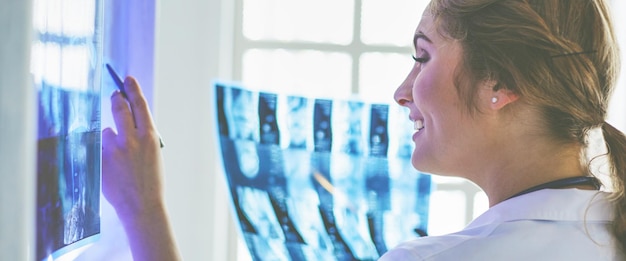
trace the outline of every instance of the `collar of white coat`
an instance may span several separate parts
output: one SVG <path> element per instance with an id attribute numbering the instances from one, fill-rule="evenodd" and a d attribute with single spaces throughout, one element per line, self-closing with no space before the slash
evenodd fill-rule
<path id="1" fill-rule="evenodd" d="M 467 228 L 483 226 L 488 224 L 501 223 L 510 221 L 523 220 L 564 221 L 607 222 L 611 222 L 613 218 L 613 206 L 608 198 L 610 193 L 591 190 L 574 189 L 546 189 L 530 193 L 506 200 L 492 207 L 469 224 Z"/>

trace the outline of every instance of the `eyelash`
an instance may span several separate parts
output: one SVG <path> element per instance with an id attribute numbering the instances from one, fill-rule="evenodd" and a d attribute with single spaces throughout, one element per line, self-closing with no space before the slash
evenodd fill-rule
<path id="1" fill-rule="evenodd" d="M 412 55 L 413 60 L 418 63 L 422 64 L 428 61 L 428 58 L 426 57 L 417 57 L 414 55 Z"/>

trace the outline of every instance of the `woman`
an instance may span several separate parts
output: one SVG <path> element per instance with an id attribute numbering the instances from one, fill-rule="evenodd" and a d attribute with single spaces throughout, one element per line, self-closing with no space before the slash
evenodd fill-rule
<path id="1" fill-rule="evenodd" d="M 410 109 L 410 118 L 415 124 L 413 164 L 418 170 L 441 175 L 464 177 L 479 185 L 489 196 L 490 209 L 462 231 L 448 235 L 421 238 L 404 243 L 386 253 L 380 260 L 623 260 L 626 247 L 626 197 L 624 193 L 624 180 L 626 176 L 626 136 L 605 122 L 608 103 L 618 70 L 618 54 L 606 2 L 597 0 L 433 0 L 424 13 L 415 34 L 415 65 L 395 94 L 396 102 Z M 116 209 L 127 231 L 135 260 L 175 260 L 177 253 L 163 208 L 160 182 L 161 162 L 156 131 L 136 81 L 127 77 L 126 87 L 133 112 L 119 93 L 112 96 L 114 116 L 119 135 L 107 129 L 103 134 L 103 178 L 105 195 Z M 589 162 L 584 156 L 589 131 L 601 129 L 606 143 L 614 193 L 598 192 L 600 184 L 590 171 Z M 133 113 L 137 123 L 137 129 L 132 124 Z"/>
<path id="2" fill-rule="evenodd" d="M 626 202 L 624 191 L 626 140 L 621 133 L 605 122 L 607 103 L 617 75 L 618 55 L 606 4 L 599 0 L 581 1 L 559 0 L 433 0 L 425 12 L 415 34 L 415 65 L 407 78 L 395 93 L 396 102 L 410 109 L 410 119 L 415 122 L 413 164 L 419 171 L 467 178 L 481 187 L 488 196 L 491 208 L 461 232 L 407 242 L 386 253 L 380 260 L 623 260 L 622 250 L 626 247 Z M 600 182 L 593 177 L 583 153 L 587 145 L 586 137 L 593 128 L 601 128 L 607 142 L 615 193 L 598 192 Z"/>

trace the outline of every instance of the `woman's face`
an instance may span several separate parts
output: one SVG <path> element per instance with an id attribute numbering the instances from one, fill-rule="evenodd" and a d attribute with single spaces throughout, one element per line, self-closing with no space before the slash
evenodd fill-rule
<path id="1" fill-rule="evenodd" d="M 395 100 L 401 105 L 410 109 L 409 119 L 415 123 L 415 132 L 412 137 L 415 147 L 412 156 L 412 163 L 415 168 L 424 172 L 446 175 L 460 175 L 465 167 L 476 162 L 474 157 L 480 152 L 481 142 L 485 140 L 485 132 L 478 129 L 482 117 L 479 113 L 471 116 L 464 103 L 458 96 L 455 84 L 455 70 L 460 64 L 463 52 L 462 47 L 459 42 L 441 36 L 434 26 L 432 18 L 428 13 L 424 13 L 414 37 L 415 53 L 416 62 L 404 82 L 397 89 L 394 96 Z"/>

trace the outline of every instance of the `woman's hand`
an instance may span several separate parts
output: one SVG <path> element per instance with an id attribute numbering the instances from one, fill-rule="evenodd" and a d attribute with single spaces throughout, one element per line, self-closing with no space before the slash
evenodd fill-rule
<path id="1" fill-rule="evenodd" d="M 124 82 L 126 98 L 118 91 L 114 92 L 111 98 L 113 119 L 117 128 L 117 133 L 110 128 L 103 130 L 102 139 L 103 148 L 102 155 L 102 168 L 103 194 L 115 209 L 125 229 L 133 256 L 133 260 L 178 260 L 179 258 L 172 234 L 170 230 L 168 219 L 163 200 L 162 183 L 163 170 L 159 136 L 154 125 L 147 102 L 136 80 L 131 77 L 127 77 Z"/>
<path id="2" fill-rule="evenodd" d="M 154 126 L 147 102 L 136 80 L 131 77 L 127 77 L 124 83 L 127 97 L 126 98 L 118 91 L 114 92 L 111 99 L 113 119 L 117 128 L 117 133 L 110 128 L 105 129 L 102 134 L 103 144 L 103 191 L 104 195 L 114 207 L 122 219 L 128 214 L 133 215 L 155 206 L 162 204 L 162 156 L 160 151 L 158 134 Z"/>

